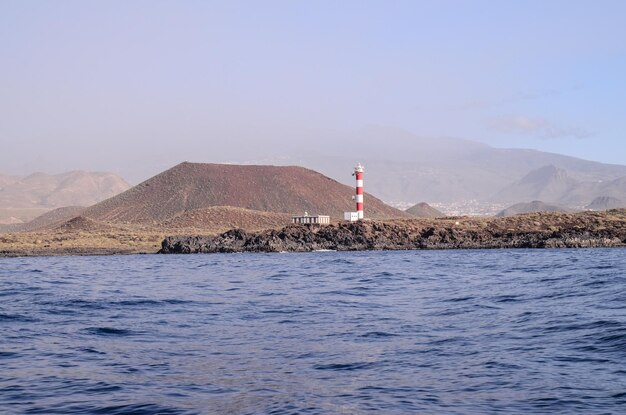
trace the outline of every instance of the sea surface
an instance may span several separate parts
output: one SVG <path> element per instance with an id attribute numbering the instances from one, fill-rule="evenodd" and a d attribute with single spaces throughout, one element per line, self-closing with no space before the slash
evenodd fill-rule
<path id="1" fill-rule="evenodd" d="M 282 254 L 214 254 L 210 255 L 0 258 L 0 414 L 354 414 L 369 413 L 472 414 L 507 413 L 626 414 L 626 249 L 520 250 L 371 252 Z"/>

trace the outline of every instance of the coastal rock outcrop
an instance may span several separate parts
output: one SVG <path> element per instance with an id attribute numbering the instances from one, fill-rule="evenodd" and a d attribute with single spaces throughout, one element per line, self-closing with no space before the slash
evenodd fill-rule
<path id="1" fill-rule="evenodd" d="M 521 215 L 510 218 L 485 219 L 473 218 L 379 221 L 345 222 L 329 226 L 307 225 L 291 225 L 281 229 L 250 233 L 240 229 L 234 229 L 217 236 L 168 236 L 162 243 L 161 253 L 269 252 L 303 252 L 321 250 L 351 251 L 362 250 L 458 249 L 513 248 L 581 248 L 626 246 L 626 209 L 605 212 L 586 212 L 578 214 L 544 213 Z"/>

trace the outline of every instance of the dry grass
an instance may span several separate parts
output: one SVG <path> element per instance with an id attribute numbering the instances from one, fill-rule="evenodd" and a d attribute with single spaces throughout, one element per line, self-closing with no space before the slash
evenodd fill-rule
<path id="1" fill-rule="evenodd" d="M 513 230 L 519 232 L 548 231 L 560 231 L 565 229 L 582 228 L 589 228 L 598 229 L 604 226 L 619 227 L 626 227 L 626 209 L 615 209 L 601 212 L 593 211 L 576 213 L 542 212 L 522 214 L 506 217 L 450 217 L 430 219 L 426 218 L 411 219 L 407 220 L 403 219 L 390 220 L 385 222 L 400 224 L 407 226 L 430 226 L 435 224 L 471 230 L 493 229 L 504 230 Z"/>
<path id="2" fill-rule="evenodd" d="M 9 255 L 44 255 L 67 254 L 98 253 L 145 253 L 157 251 L 164 236 L 162 232 L 144 232 L 120 229 L 103 232 L 99 231 L 65 231 L 59 230 L 17 233 L 0 235 L 0 254 Z"/>
<path id="3" fill-rule="evenodd" d="M 136 253 L 156 253 L 160 247 L 161 242 L 170 232 L 164 229 L 149 230 L 117 228 L 103 231 L 99 230 L 57 230 L 34 232 L 29 232 L 0 235 L 0 255 L 16 256 L 31 255 L 103 254 L 123 253 L 127 254 Z M 212 234 L 199 229 L 194 229 L 194 234 L 208 235 Z"/>

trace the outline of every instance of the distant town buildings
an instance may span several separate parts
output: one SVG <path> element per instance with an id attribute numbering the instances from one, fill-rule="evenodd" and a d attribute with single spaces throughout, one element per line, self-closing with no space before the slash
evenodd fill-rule
<path id="1" fill-rule="evenodd" d="M 492 216 L 509 206 L 503 203 L 499 203 L 485 202 L 471 199 L 469 200 L 460 200 L 456 202 L 428 202 L 429 205 L 439 210 L 448 216 Z M 418 202 L 405 202 L 385 201 L 386 204 L 401 210 L 406 210 L 416 204 Z"/>

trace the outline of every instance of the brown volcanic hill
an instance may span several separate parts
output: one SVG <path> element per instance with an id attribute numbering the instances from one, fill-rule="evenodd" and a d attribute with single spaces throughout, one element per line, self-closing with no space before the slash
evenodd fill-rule
<path id="1" fill-rule="evenodd" d="M 157 224 L 188 211 L 216 206 L 230 206 L 261 211 L 295 214 L 300 214 L 307 210 L 310 214 L 326 214 L 336 218 L 343 218 L 343 212 L 356 209 L 352 199 L 354 188 L 344 185 L 312 170 L 295 166 L 276 166 L 205 164 L 184 162 L 155 176 L 123 193 L 88 208 L 82 215 L 101 221 L 109 221 L 129 223 Z M 365 194 L 365 216 L 373 218 L 393 218 L 408 217 L 405 213 L 389 206 L 373 196 Z"/>
<path id="2" fill-rule="evenodd" d="M 433 207 L 426 203 L 422 202 L 415 205 L 407 209 L 405 212 L 417 217 L 432 218 L 445 217 L 446 215 Z"/>
<path id="3" fill-rule="evenodd" d="M 519 203 L 511 206 L 499 212 L 494 216 L 499 217 L 507 217 L 515 215 L 522 214 L 542 212 L 552 212 L 571 213 L 575 212 L 571 209 L 549 204 L 539 201 L 535 201 L 527 203 Z"/>
<path id="4" fill-rule="evenodd" d="M 229 206 L 217 206 L 206 208 L 187 211 L 173 218 L 161 223 L 164 228 L 170 229 L 201 228 L 206 231 L 217 232 L 235 228 L 240 228 L 248 230 L 259 230 L 282 227 L 291 223 L 291 215 L 285 213 L 267 212 L 257 211 Z"/>
<path id="5" fill-rule="evenodd" d="M 85 209 L 85 207 L 79 206 L 69 206 L 65 207 L 61 207 L 45 213 L 26 223 L 18 225 L 13 231 L 20 232 L 28 232 L 37 231 L 55 228 L 80 215 Z"/>

